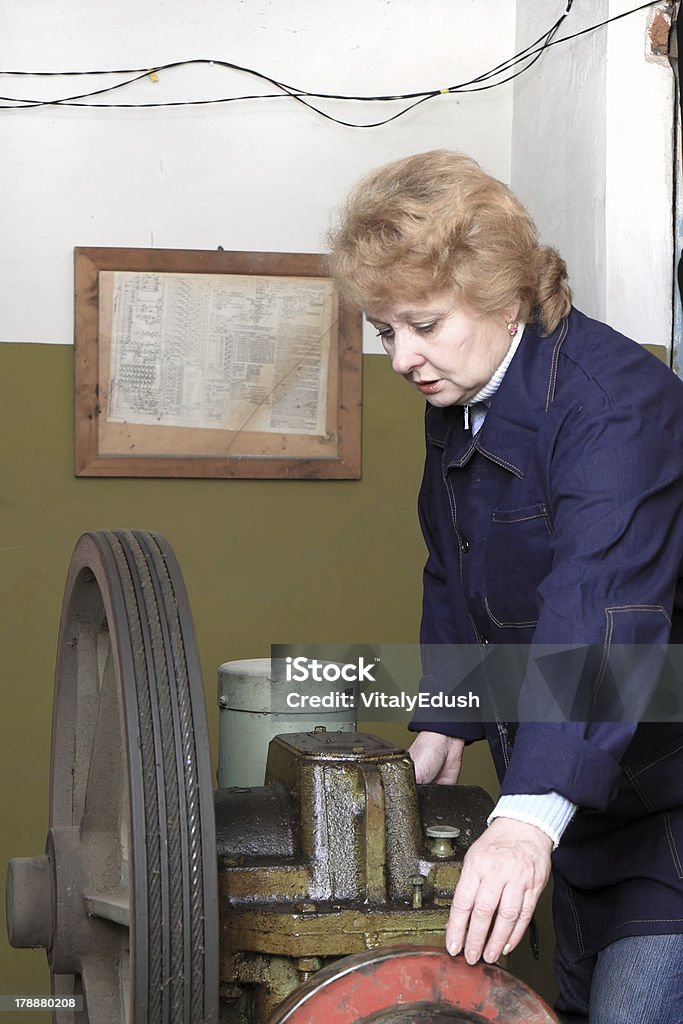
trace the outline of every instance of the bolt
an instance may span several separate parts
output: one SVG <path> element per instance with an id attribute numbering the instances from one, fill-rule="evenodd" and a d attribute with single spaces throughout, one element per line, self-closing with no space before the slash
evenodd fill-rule
<path id="1" fill-rule="evenodd" d="M 227 697 L 223 696 L 219 696 L 218 703 L 219 707 L 224 708 L 228 708 L 228 701 Z"/>
<path id="2" fill-rule="evenodd" d="M 321 966 L 321 960 L 317 957 L 299 957 L 297 963 L 297 967 L 299 974 L 300 980 L 302 983 L 308 980 L 311 976 L 311 975 L 319 970 Z"/>
<path id="3" fill-rule="evenodd" d="M 415 909 L 421 909 L 423 905 L 424 879 L 423 876 L 418 874 L 410 876 L 409 880 L 412 890 L 412 907 Z"/>
<path id="4" fill-rule="evenodd" d="M 320 969 L 321 965 L 321 960 L 317 957 L 300 957 L 298 960 L 297 966 L 300 971 L 312 972 Z"/>

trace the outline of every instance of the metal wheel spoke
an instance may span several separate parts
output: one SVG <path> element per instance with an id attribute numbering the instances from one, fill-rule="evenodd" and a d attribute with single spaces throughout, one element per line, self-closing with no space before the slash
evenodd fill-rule
<path id="1" fill-rule="evenodd" d="M 90 748 L 82 826 L 83 831 L 108 831 L 118 846 L 118 836 L 122 814 L 122 791 L 125 781 L 121 739 L 118 726 L 119 702 L 112 658 L 107 659 L 108 668 L 99 684 L 99 698 Z"/>
<path id="2" fill-rule="evenodd" d="M 124 963 L 114 964 L 94 956 L 83 964 L 81 972 L 81 979 L 88 1024 L 124 1024 L 129 1019 L 127 1007 L 127 969 Z"/>
<path id="3" fill-rule="evenodd" d="M 87 784 L 88 768 L 92 759 L 92 741 L 100 704 L 101 681 L 98 661 L 97 638 L 100 630 L 90 622 L 78 620 L 74 624 L 74 638 L 71 642 L 75 647 L 74 655 L 77 678 L 76 683 L 74 716 L 73 797 L 72 821 L 77 824 L 82 818 L 85 805 L 85 793 Z"/>
<path id="4" fill-rule="evenodd" d="M 130 917 L 129 894 L 127 890 L 120 890 L 92 895 L 85 894 L 84 899 L 86 910 L 89 916 L 103 919 L 126 927 L 130 927 Z"/>

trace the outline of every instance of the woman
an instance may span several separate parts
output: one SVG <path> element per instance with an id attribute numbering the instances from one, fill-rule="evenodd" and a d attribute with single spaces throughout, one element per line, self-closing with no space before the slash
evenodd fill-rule
<path id="1" fill-rule="evenodd" d="M 411 748 L 418 782 L 457 783 L 464 745 L 487 737 L 502 782 L 501 795 L 484 834 L 469 850 L 454 897 L 445 940 L 450 953 L 491 962 L 518 945 L 553 867 L 558 1012 L 566 1022 L 683 1022 L 683 726 L 631 720 L 654 700 L 664 650 L 683 635 L 683 383 L 640 346 L 572 308 L 565 264 L 555 251 L 539 244 L 534 222 L 509 189 L 460 153 L 436 151 L 399 160 L 369 175 L 356 187 L 331 238 L 331 267 L 343 293 L 366 312 L 399 374 L 426 398 L 426 466 L 418 504 L 427 551 L 421 641 L 431 653 L 446 645 L 529 644 L 531 655 L 520 696 L 528 709 L 547 692 L 574 697 L 587 682 L 601 715 L 539 715 L 514 726 L 492 713 L 492 722 L 414 722 L 419 734 Z M 537 651 L 601 651 L 598 660 L 556 659 L 548 677 Z M 424 686 L 433 686 L 436 672 L 426 665 Z M 628 713 L 617 707 L 622 686 Z"/>

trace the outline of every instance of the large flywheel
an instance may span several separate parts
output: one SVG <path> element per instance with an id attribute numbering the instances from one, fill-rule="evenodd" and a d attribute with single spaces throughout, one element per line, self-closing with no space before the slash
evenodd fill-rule
<path id="1" fill-rule="evenodd" d="M 499 967 L 481 962 L 471 967 L 462 957 L 453 958 L 442 948 L 423 946 L 398 946 L 377 949 L 346 957 L 324 968 L 298 989 L 278 1008 L 268 1024 L 557 1024 L 557 1019 L 542 999 L 520 981 Z"/>
<path id="2" fill-rule="evenodd" d="M 201 1024 L 218 1021 L 218 907 L 215 828 L 208 737 L 199 662 L 185 589 L 175 557 L 162 537 L 144 532 L 100 531 L 86 534 L 78 542 L 69 569 L 61 617 L 53 715 L 50 827 L 44 857 L 13 860 L 8 875 L 8 925 L 12 945 L 46 947 L 56 996 L 82 995 L 85 1009 L 74 1018 L 88 1024 Z M 56 1011 L 56 1022 L 75 1019 Z"/>

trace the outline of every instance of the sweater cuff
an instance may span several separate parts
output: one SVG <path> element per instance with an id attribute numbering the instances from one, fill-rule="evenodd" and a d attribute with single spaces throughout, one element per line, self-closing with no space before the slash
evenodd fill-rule
<path id="1" fill-rule="evenodd" d="M 523 794 L 510 794 L 501 796 L 487 821 L 489 825 L 496 817 L 505 817 L 535 825 L 553 840 L 553 849 L 557 849 L 563 833 L 574 816 L 577 806 L 556 792 L 537 795 Z"/>

